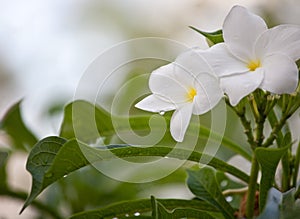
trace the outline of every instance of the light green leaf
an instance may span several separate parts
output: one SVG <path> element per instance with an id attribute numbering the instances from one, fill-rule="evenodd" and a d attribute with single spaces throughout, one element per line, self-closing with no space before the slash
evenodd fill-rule
<path id="1" fill-rule="evenodd" d="M 127 218 L 136 215 L 137 212 L 140 216 L 135 216 L 135 218 L 140 218 L 145 213 L 151 212 L 152 208 L 151 201 L 150 199 L 139 199 L 141 200 L 126 201 L 114 204 L 98 209 L 77 213 L 70 217 L 70 219 L 84 219 L 88 218 L 91 219 L 107 218 L 107 217 L 111 218 L 115 217 L 120 218 Z M 160 203 L 164 205 L 167 209 L 182 208 L 192 208 L 198 210 L 203 210 L 214 213 L 218 210 L 207 203 L 200 200 L 192 200 L 170 199 L 157 199 Z"/>
<path id="2" fill-rule="evenodd" d="M 204 36 L 205 36 L 209 45 L 210 46 L 223 42 L 224 42 L 222 31 L 223 30 L 219 30 L 212 32 L 205 32 L 198 29 L 194 27 L 190 26 L 190 28 Z"/>
<path id="3" fill-rule="evenodd" d="M 4 130 L 11 138 L 13 142 L 13 146 L 18 149 L 24 150 L 26 151 L 30 149 L 37 141 L 37 139 L 32 133 L 26 126 L 23 121 L 20 111 L 20 107 L 21 101 L 19 101 L 11 107 L 8 111 L 4 116 L 0 123 L 0 129 Z"/>
<path id="4" fill-rule="evenodd" d="M 207 167 L 204 167 L 199 170 L 196 171 L 192 170 L 188 170 L 188 175 L 189 175 L 187 183 L 189 188 L 192 192 L 192 193 L 196 195 L 198 199 L 204 200 L 211 204 L 220 210 L 223 214 L 225 218 L 234 218 L 234 210 L 231 206 L 225 199 L 217 182 L 216 177 L 215 171 L 211 168 Z"/>
<path id="5" fill-rule="evenodd" d="M 175 158 L 184 160 L 188 160 L 196 162 L 204 162 L 217 169 L 229 173 L 248 183 L 249 177 L 247 174 L 219 159 L 198 152 L 181 149 L 175 149 L 171 147 L 153 146 L 155 147 L 142 147 L 123 145 L 112 145 L 99 149 L 91 147 L 83 143 L 77 142 L 77 140 L 71 140 L 66 142 L 66 140 L 58 137 L 49 137 L 38 142 L 31 152 L 28 158 L 26 168 L 31 173 L 33 181 L 31 192 L 22 210 L 27 206 L 48 186 L 64 176 L 72 172 L 92 163 L 104 160 L 110 160 L 120 158 L 154 156 Z"/>
<path id="6" fill-rule="evenodd" d="M 112 123 L 111 115 L 101 107 L 97 107 L 86 101 L 79 100 L 71 103 L 65 107 L 64 115 L 64 119 L 61 127 L 60 136 L 67 139 L 75 138 L 86 143 L 94 142 L 101 137 L 107 140 L 104 142 L 109 145 L 109 139 L 116 135 L 116 131 Z M 128 118 L 114 116 L 114 120 L 117 125 L 117 131 L 124 133 L 130 131 L 129 128 L 139 133 L 152 132 L 161 133 L 161 124 L 153 122 L 150 130 L 149 123 L 150 116 L 133 116 L 129 118 L 130 122 L 130 126 L 127 125 Z M 251 153 L 247 151 L 229 139 L 211 131 L 211 130 L 201 125 L 197 137 L 202 139 L 206 139 L 210 138 L 218 143 L 218 142 L 222 142 L 222 146 L 223 146 L 239 154 L 249 160 L 251 160 Z M 165 145 L 167 141 L 171 141 L 174 143 L 168 129 L 166 134 L 159 144 Z M 199 124 L 195 124 L 191 123 L 190 126 L 195 129 L 199 127 Z M 169 124 L 170 118 L 166 116 L 165 118 L 167 123 Z"/>
<path id="7" fill-rule="evenodd" d="M 260 210 L 261 212 L 264 207 L 266 202 L 267 195 L 270 188 L 272 187 L 277 167 L 280 160 L 286 152 L 290 147 L 290 145 L 288 145 L 288 146 L 280 148 L 258 148 L 255 150 L 255 154 L 257 158 L 257 160 L 261 167 L 262 175 L 260 185 L 260 191 L 259 202 Z"/>
<path id="8" fill-rule="evenodd" d="M 300 163 L 300 141 L 297 146 L 297 149 L 294 161 L 294 165 L 293 178 L 293 186 L 296 187 L 297 185 L 298 175 Z"/>
<path id="9" fill-rule="evenodd" d="M 224 217 L 216 212 L 210 212 L 205 209 L 202 208 L 201 210 L 193 208 L 192 206 L 183 207 L 181 206 L 176 206 L 176 208 L 168 209 L 167 210 L 167 206 L 165 206 L 158 200 L 153 197 L 151 197 L 152 209 L 152 218 L 155 219 L 159 219 L 163 218 L 165 219 L 186 218 L 194 218 L 209 219 L 224 218 Z"/>
<path id="10" fill-rule="evenodd" d="M 66 106 L 64 110 L 64 118 L 61 126 L 60 135 L 62 137 L 68 139 L 76 138 L 81 141 L 88 143 L 95 142 L 98 138 L 103 137 L 108 137 L 114 134 L 113 130 L 114 130 L 111 119 L 110 115 L 103 109 L 97 107 L 85 101 L 79 100 L 71 103 Z"/>

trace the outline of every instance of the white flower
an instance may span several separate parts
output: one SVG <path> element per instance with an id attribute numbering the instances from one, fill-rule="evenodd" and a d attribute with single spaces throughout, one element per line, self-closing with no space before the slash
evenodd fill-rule
<path id="1" fill-rule="evenodd" d="M 170 121 L 170 131 L 173 138 L 178 142 L 182 142 L 190 121 L 192 114 L 199 115 L 207 112 L 215 106 L 219 102 L 223 95 L 218 79 L 211 68 L 203 58 L 193 50 L 190 50 L 177 57 L 176 61 L 161 67 L 151 73 L 149 80 L 149 87 L 152 93 L 134 106 L 138 108 L 152 112 L 158 112 L 175 110 Z"/>
<path id="2" fill-rule="evenodd" d="M 223 31 L 224 43 L 217 44 L 213 46 L 205 52 L 200 51 L 220 78 L 220 84 L 224 91 L 229 97 L 231 105 L 236 105 L 242 98 L 255 90 L 255 89 L 260 88 L 276 94 L 291 93 L 295 91 L 298 83 L 298 69 L 295 63 L 300 57 L 300 30 L 299 26 L 293 25 L 281 25 L 268 29 L 263 19 L 256 15 L 251 13 L 243 7 L 239 6 L 234 6 L 225 19 L 223 26 Z"/>

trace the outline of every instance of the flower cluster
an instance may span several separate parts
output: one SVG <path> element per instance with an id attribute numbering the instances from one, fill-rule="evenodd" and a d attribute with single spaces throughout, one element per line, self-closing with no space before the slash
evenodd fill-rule
<path id="1" fill-rule="evenodd" d="M 294 92 L 298 84 L 298 69 L 295 62 L 300 58 L 300 27 L 295 25 L 281 25 L 268 29 L 266 24 L 262 18 L 250 12 L 245 8 L 241 6 L 234 6 L 226 17 L 222 26 L 224 42 L 214 45 L 205 51 L 198 48 L 194 48 L 178 56 L 175 61 L 152 72 L 149 81 L 149 86 L 152 94 L 136 104 L 136 107 L 147 111 L 156 112 L 175 110 L 172 116 L 170 124 L 170 131 L 173 138 L 179 142 L 183 141 L 192 114 L 197 115 L 205 113 L 217 105 L 217 104 L 226 93 L 232 106 L 237 105 L 241 99 L 259 88 L 272 93 L 277 94 L 290 93 Z"/>

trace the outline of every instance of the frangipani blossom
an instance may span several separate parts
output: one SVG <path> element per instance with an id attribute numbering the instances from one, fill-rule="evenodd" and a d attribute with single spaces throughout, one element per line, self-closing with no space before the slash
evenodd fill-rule
<path id="1" fill-rule="evenodd" d="M 236 105 L 241 99 L 258 88 L 277 94 L 290 93 L 294 92 L 298 84 L 298 69 L 295 63 L 300 57 L 300 27 L 295 25 L 281 25 L 268 29 L 266 24 L 262 18 L 256 15 L 251 13 L 243 7 L 239 6 L 234 6 L 225 19 L 223 26 L 223 33 L 224 43 L 217 44 L 205 51 L 199 51 L 206 59 L 220 78 L 221 87 L 228 96 L 232 105 Z"/>
<path id="2" fill-rule="evenodd" d="M 223 95 L 223 93 L 219 85 L 219 81 L 211 68 L 203 58 L 193 50 L 190 50 L 177 57 L 176 61 L 161 67 L 151 73 L 149 80 L 149 87 L 152 93 L 134 106 L 141 109 L 152 112 L 158 112 L 175 110 L 170 121 L 170 131 L 173 138 L 178 142 L 182 142 L 190 121 L 192 114 L 199 115 L 207 112 L 215 106 L 219 102 Z"/>

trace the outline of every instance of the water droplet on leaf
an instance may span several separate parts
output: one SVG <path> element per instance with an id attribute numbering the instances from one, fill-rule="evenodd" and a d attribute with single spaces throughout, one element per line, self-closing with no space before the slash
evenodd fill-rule
<path id="1" fill-rule="evenodd" d="M 233 197 L 231 196 L 227 196 L 226 199 L 227 202 L 232 202 L 233 201 Z"/>
<path id="2" fill-rule="evenodd" d="M 228 181 L 226 180 L 222 180 L 220 184 L 222 186 L 220 187 L 224 187 L 228 186 Z"/>
<path id="3" fill-rule="evenodd" d="M 163 116 L 165 113 L 165 111 L 161 111 L 160 110 L 159 115 Z"/>

